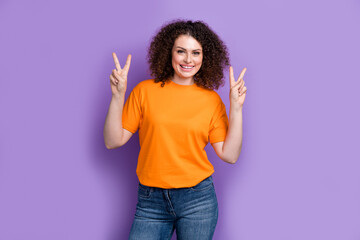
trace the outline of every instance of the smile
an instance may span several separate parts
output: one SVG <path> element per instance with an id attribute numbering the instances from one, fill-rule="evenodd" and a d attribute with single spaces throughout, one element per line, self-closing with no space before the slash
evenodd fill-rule
<path id="1" fill-rule="evenodd" d="M 190 69 L 194 68 L 194 66 L 190 66 L 180 65 L 181 68 L 185 70 L 192 70 Z"/>

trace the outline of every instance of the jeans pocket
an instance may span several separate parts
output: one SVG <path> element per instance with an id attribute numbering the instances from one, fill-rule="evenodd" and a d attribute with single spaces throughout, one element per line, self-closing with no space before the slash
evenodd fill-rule
<path id="1" fill-rule="evenodd" d="M 194 186 L 189 188 L 191 190 L 197 192 L 206 190 L 212 188 L 214 188 L 213 181 L 212 182 L 212 178 L 211 176 L 207 178 L 202 181 L 198 184 Z"/>
<path id="2" fill-rule="evenodd" d="M 151 194 L 152 190 L 151 192 L 151 187 L 146 186 L 141 184 L 142 183 L 139 183 L 138 190 L 138 196 L 142 198 L 150 198 Z"/>

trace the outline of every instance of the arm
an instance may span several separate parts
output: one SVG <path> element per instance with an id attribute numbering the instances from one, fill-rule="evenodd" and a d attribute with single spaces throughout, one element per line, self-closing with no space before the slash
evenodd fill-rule
<path id="1" fill-rule="evenodd" d="M 235 164 L 240 154 L 242 146 L 242 135 L 243 137 L 242 130 L 242 109 L 234 109 L 230 106 L 229 126 L 225 140 L 225 142 L 221 142 L 211 143 L 214 149 L 219 158 L 228 163 Z"/>
<path id="2" fill-rule="evenodd" d="M 112 93 L 112 97 L 109 108 L 106 118 L 103 132 L 105 145 L 106 145 L 107 149 L 111 149 L 119 147 L 125 144 L 130 138 L 134 134 L 127 130 L 122 128 L 122 115 L 125 98 L 125 94 L 127 85 L 127 76 L 130 65 L 131 55 L 128 56 L 126 63 L 123 69 L 121 67 L 115 53 L 113 53 L 113 56 L 116 67 L 112 72 L 110 76 L 110 82 Z"/>
<path id="3" fill-rule="evenodd" d="M 125 96 L 125 93 L 118 95 L 113 95 L 110 104 L 108 112 L 106 118 L 103 132 L 104 136 L 104 141 L 107 149 L 113 149 L 119 147 L 123 145 L 130 139 L 133 134 L 129 131 L 123 128 L 122 127 L 122 114 Z"/>
<path id="4" fill-rule="evenodd" d="M 237 161 L 241 151 L 242 145 L 243 130 L 242 125 L 242 111 L 247 89 L 244 85 L 245 84 L 243 78 L 246 68 L 243 69 L 236 83 L 233 74 L 233 70 L 231 66 L 230 68 L 230 105 L 229 127 L 227 132 L 226 137 L 224 142 L 220 142 L 214 143 L 212 145 L 216 153 L 223 161 L 234 164 Z"/>

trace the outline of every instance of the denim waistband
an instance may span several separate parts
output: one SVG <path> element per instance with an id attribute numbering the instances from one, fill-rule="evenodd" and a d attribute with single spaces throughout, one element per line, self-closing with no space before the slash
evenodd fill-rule
<path id="1" fill-rule="evenodd" d="M 157 190 L 155 189 L 162 190 L 166 189 L 167 188 L 152 187 L 144 185 L 139 182 L 139 184 L 141 187 L 150 189 L 152 191 Z M 213 179 L 211 174 L 210 176 L 206 178 L 197 184 L 197 185 L 201 183 L 209 181 L 213 182 Z M 193 186 L 189 187 L 179 188 L 168 188 L 171 189 L 181 189 L 195 187 Z"/>

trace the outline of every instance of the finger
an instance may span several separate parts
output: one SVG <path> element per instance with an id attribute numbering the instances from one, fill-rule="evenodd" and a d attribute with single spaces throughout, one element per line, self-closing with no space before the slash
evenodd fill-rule
<path id="1" fill-rule="evenodd" d="M 116 55 L 117 54 L 113 52 L 112 54 L 115 64 L 117 71 L 121 71 L 122 70 L 120 64 Z"/>
<path id="2" fill-rule="evenodd" d="M 117 85 L 118 82 L 117 81 L 113 76 L 114 75 L 110 75 L 110 78 L 114 85 Z"/>
<path id="3" fill-rule="evenodd" d="M 111 78 L 113 81 L 113 82 L 117 84 L 119 81 L 116 77 L 116 75 L 115 77 L 113 73 L 111 76 Z"/>
<path id="4" fill-rule="evenodd" d="M 243 79 L 239 79 L 236 83 L 236 84 L 240 84 L 239 89 L 240 89 L 244 86 L 245 82 Z"/>
<path id="5" fill-rule="evenodd" d="M 242 78 L 240 81 L 237 81 L 241 83 L 240 90 L 242 90 L 245 84 L 245 82 Z"/>
<path id="6" fill-rule="evenodd" d="M 240 93 L 241 96 L 243 94 L 246 93 L 247 90 L 245 86 L 244 88 Z"/>
<path id="7" fill-rule="evenodd" d="M 243 79 L 245 73 L 247 69 L 245 68 L 243 68 L 243 69 L 239 76 L 238 80 L 239 82 L 242 78 Z"/>
<path id="8" fill-rule="evenodd" d="M 231 89 L 235 88 L 236 89 L 240 89 L 241 83 L 241 81 L 237 81 L 239 82 L 236 82 L 233 84 L 234 85 L 229 88 Z"/>
<path id="9" fill-rule="evenodd" d="M 119 80 L 121 77 L 117 70 L 113 69 L 112 74 L 113 75 L 115 79 Z"/>
<path id="10" fill-rule="evenodd" d="M 233 72 L 233 68 L 234 67 L 230 66 L 229 73 L 230 86 L 232 87 L 235 83 L 235 81 Z"/>
<path id="11" fill-rule="evenodd" d="M 128 73 L 130 67 L 131 59 L 131 55 L 130 53 L 127 57 L 126 63 L 124 67 L 125 72 Z"/>

